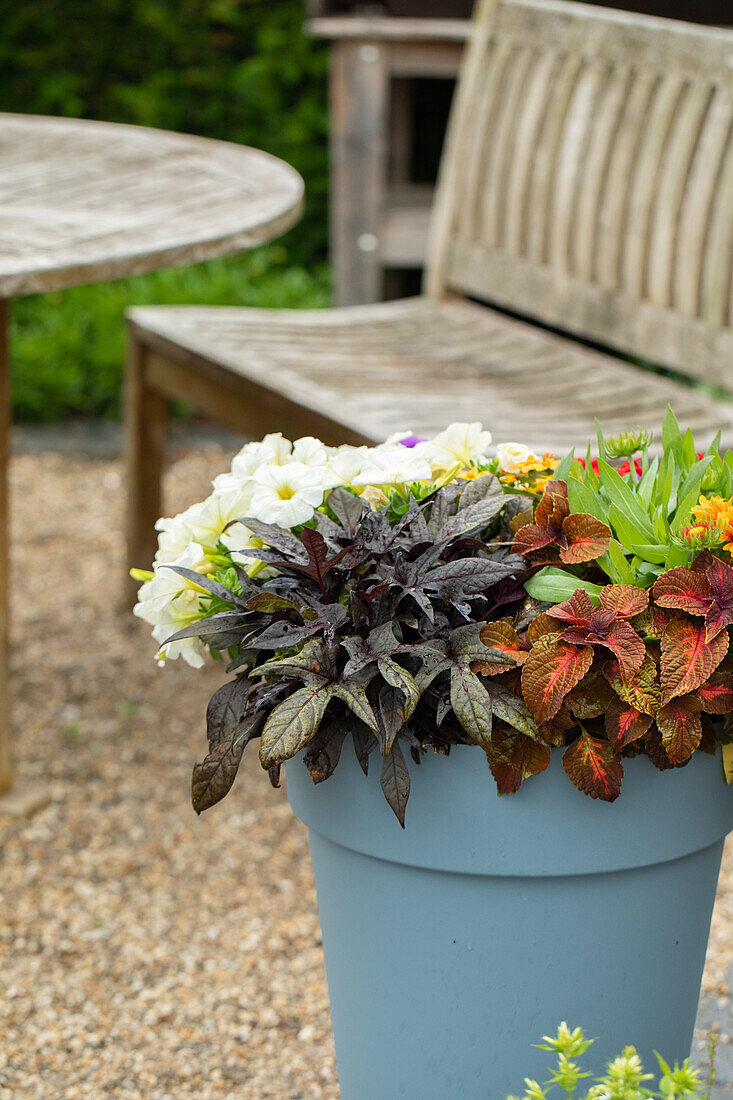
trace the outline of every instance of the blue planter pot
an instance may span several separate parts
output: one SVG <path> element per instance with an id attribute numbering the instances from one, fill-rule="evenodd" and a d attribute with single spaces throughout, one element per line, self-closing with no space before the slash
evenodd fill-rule
<path id="1" fill-rule="evenodd" d="M 544 1080 L 551 1056 L 530 1046 L 564 1020 L 599 1038 L 586 1060 L 594 1071 L 632 1042 L 650 1068 L 656 1066 L 653 1049 L 672 1059 L 686 1057 L 690 1049 L 724 838 L 733 825 L 733 788 L 725 787 L 719 759 L 698 753 L 686 768 L 660 774 L 645 757 L 627 761 L 622 797 L 611 805 L 592 801 L 572 788 L 555 752 L 550 768 L 515 795 L 498 798 L 481 751 L 467 746 L 454 749 L 448 759 L 430 753 L 413 773 L 404 833 L 380 793 L 378 767 L 365 779 L 347 742 L 334 776 L 315 787 L 299 758 L 287 764 L 288 797 L 295 814 L 309 827 L 342 1100 L 498 1100 L 522 1091 L 525 1074 Z"/>

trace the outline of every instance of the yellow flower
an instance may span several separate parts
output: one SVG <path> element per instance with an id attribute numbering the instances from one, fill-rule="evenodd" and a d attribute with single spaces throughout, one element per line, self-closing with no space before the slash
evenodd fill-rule
<path id="1" fill-rule="evenodd" d="M 456 473 L 454 480 L 466 480 L 471 481 L 483 476 L 487 473 L 487 470 L 475 466 L 468 468 L 463 468 Z"/>
<path id="2" fill-rule="evenodd" d="M 560 461 L 552 454 L 547 452 L 540 458 L 531 454 L 524 460 L 515 462 L 510 472 L 501 468 L 498 475 L 503 484 L 514 485 L 523 490 L 534 493 L 542 493 L 551 479 L 552 475 Z"/>
<path id="3" fill-rule="evenodd" d="M 704 494 L 699 497 L 699 503 L 690 510 L 696 522 L 685 528 L 682 533 L 684 538 L 691 542 L 701 539 L 715 539 L 724 545 L 724 548 L 733 554 L 733 500 L 727 500 L 718 496 L 714 496 L 708 499 Z"/>

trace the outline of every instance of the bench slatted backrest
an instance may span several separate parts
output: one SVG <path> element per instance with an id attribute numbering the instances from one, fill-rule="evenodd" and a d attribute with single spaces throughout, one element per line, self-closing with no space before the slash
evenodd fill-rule
<path id="1" fill-rule="evenodd" d="M 434 212 L 426 288 L 433 295 L 458 292 L 534 318 L 543 323 L 625 353 L 733 387 L 733 32 L 615 11 L 566 0 L 481 0 L 454 104 Z"/>

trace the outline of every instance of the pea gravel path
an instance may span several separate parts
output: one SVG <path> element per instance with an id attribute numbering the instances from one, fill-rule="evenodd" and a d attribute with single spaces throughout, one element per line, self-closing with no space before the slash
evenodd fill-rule
<path id="1" fill-rule="evenodd" d="M 13 460 L 13 674 L 20 780 L 49 786 L 53 801 L 28 821 L 0 816 L 0 1100 L 184 1100 L 338 1100 L 338 1092 L 316 910 L 305 831 L 260 771 L 255 753 L 247 758 L 234 791 L 220 806 L 197 819 L 189 805 L 190 768 L 203 746 L 202 718 L 208 697 L 220 680 L 220 669 L 156 668 L 147 628 L 119 609 L 123 491 L 119 459 L 53 453 L 36 446 Z M 724 1031 L 728 1017 L 725 978 L 733 947 L 733 849 L 728 850 L 705 979 L 709 1005 Z M 228 464 L 230 454 L 214 444 L 191 452 L 178 447 L 166 483 L 168 508 L 176 511 L 207 493 L 210 479 Z"/>

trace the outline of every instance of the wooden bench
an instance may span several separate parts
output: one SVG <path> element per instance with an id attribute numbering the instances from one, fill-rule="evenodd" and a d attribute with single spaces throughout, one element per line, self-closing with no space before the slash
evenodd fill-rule
<path id="1" fill-rule="evenodd" d="M 167 399 L 179 398 L 256 437 L 273 430 L 319 436 L 329 443 L 375 441 L 400 428 L 431 434 L 452 420 L 482 420 L 497 442 L 515 440 L 560 453 L 592 436 L 597 415 L 608 433 L 639 424 L 658 429 L 668 401 L 703 443 L 722 427 L 726 442 L 733 443 L 733 407 L 684 383 L 684 377 L 727 387 L 733 358 L 733 33 L 558 0 L 482 0 L 458 86 L 438 186 L 424 296 L 400 301 L 312 312 L 195 307 L 138 308 L 129 312 L 130 352 L 127 380 L 128 562 L 146 566 L 155 551 L 153 524 L 159 513 Z M 665 374 L 642 368 L 641 361 L 669 368 Z"/>

